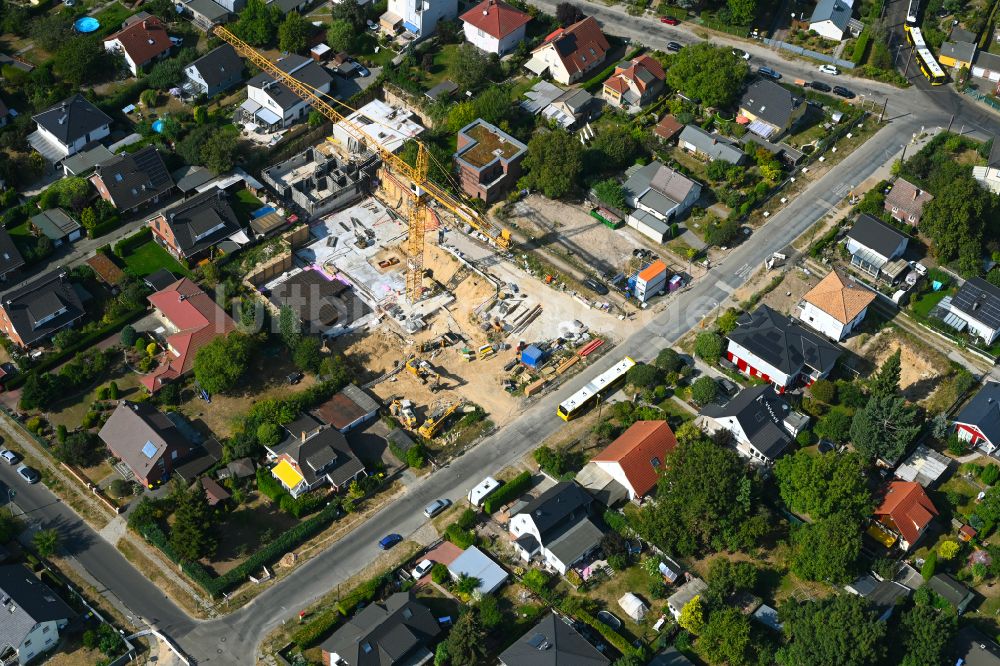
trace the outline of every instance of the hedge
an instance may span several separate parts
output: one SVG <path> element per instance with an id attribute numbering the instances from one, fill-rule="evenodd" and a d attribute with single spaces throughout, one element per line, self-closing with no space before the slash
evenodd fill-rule
<path id="1" fill-rule="evenodd" d="M 88 230 L 88 236 L 93 239 L 111 232 L 118 228 L 120 225 L 121 220 L 116 214 L 106 220 L 95 225 Z"/>
<path id="2" fill-rule="evenodd" d="M 457 523 L 453 523 L 446 528 L 445 535 L 447 539 L 460 548 L 464 550 L 473 545 L 475 545 L 476 539 L 475 533 L 470 530 L 463 530 Z"/>
<path id="3" fill-rule="evenodd" d="M 851 61 L 856 65 L 860 65 L 864 62 L 872 35 L 871 30 L 866 27 L 862 31 L 855 44 L 852 52 Z"/>
<path id="4" fill-rule="evenodd" d="M 634 655 L 644 661 L 648 658 L 648 650 L 645 646 L 637 648 L 628 642 L 622 635 L 618 633 L 589 613 L 580 610 L 575 613 L 575 617 L 599 632 L 605 640 L 611 644 L 623 655 Z"/>
<path id="5" fill-rule="evenodd" d="M 679 20 L 688 20 L 688 11 L 679 7 L 661 6 L 657 10 L 660 15 L 663 16 L 673 18 Z"/>
<path id="6" fill-rule="evenodd" d="M 148 227 L 144 226 L 132 234 L 121 239 L 114 245 L 113 252 L 117 257 L 122 258 L 128 253 L 147 242 L 152 236 L 152 230 Z"/>
<path id="7" fill-rule="evenodd" d="M 491 514 L 510 501 L 517 498 L 527 490 L 531 483 L 532 475 L 529 471 L 524 471 L 516 476 L 510 481 L 506 483 L 484 500 L 484 510 L 487 514 Z"/>
<path id="8" fill-rule="evenodd" d="M 367 603 L 373 600 L 384 587 L 387 583 L 389 579 L 389 573 L 385 572 L 365 582 L 350 592 L 343 598 L 337 602 L 337 608 L 342 615 L 348 616 L 352 613 L 356 606 L 363 602 Z"/>
<path id="9" fill-rule="evenodd" d="M 337 608 L 329 608 L 320 613 L 294 632 L 292 636 L 292 641 L 302 649 L 305 650 L 313 646 L 337 625 L 341 616 Z"/>

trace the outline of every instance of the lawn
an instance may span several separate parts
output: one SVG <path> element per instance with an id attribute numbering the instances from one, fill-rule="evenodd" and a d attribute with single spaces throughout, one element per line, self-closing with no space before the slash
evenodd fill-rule
<path id="1" fill-rule="evenodd" d="M 620 572 L 616 572 L 612 578 L 603 581 L 593 588 L 587 591 L 587 596 L 596 600 L 602 606 L 623 621 L 624 629 L 638 637 L 642 637 L 648 628 L 659 618 L 654 609 L 663 607 L 664 601 L 652 599 L 649 593 L 651 577 L 640 565 L 636 564 Z M 619 599 L 628 592 L 632 592 L 642 599 L 650 609 L 643 624 L 638 624 L 628 617 L 618 603 Z M 674 593 L 672 588 L 668 593 Z"/>
<path id="2" fill-rule="evenodd" d="M 190 277 L 190 271 L 179 262 L 157 243 L 152 239 L 135 248 L 131 253 L 124 257 L 124 261 L 127 267 L 144 277 L 149 275 L 157 270 L 165 268 L 175 274 Z"/>
<path id="3" fill-rule="evenodd" d="M 133 12 L 126 7 L 117 2 L 109 5 L 95 15 L 95 18 L 100 22 L 100 26 L 98 34 L 103 37 L 118 31 L 121 25 Z"/>
<path id="4" fill-rule="evenodd" d="M 936 291 L 929 291 L 917 297 L 911 302 L 910 309 L 913 315 L 919 319 L 924 319 L 928 318 L 931 312 L 945 296 L 949 294 L 950 290 L 943 290 Z"/>
<path id="5" fill-rule="evenodd" d="M 442 47 L 438 52 L 434 54 L 433 63 L 430 69 L 425 71 L 424 80 L 424 86 L 429 89 L 445 80 L 454 76 L 454 71 L 458 57 L 460 44 L 449 44 Z"/>
<path id="6" fill-rule="evenodd" d="M 264 206 L 263 202 L 256 197 L 253 193 L 246 189 L 242 189 L 237 192 L 231 203 L 238 219 L 242 221 L 250 219 L 253 212 Z"/>

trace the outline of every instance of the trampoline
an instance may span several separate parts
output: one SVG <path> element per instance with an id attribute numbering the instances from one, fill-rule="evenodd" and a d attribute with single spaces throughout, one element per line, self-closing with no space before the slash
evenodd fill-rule
<path id="1" fill-rule="evenodd" d="M 95 18 L 89 16 L 85 16 L 78 19 L 74 22 L 74 26 L 77 32 L 82 33 L 90 33 L 96 31 L 100 26 L 100 22 Z"/>

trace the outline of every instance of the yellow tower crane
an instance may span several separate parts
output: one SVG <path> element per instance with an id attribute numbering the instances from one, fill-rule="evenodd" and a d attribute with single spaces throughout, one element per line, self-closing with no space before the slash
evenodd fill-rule
<path id="1" fill-rule="evenodd" d="M 459 197 L 452 194 L 429 179 L 428 172 L 431 156 L 425 144 L 416 140 L 418 148 L 416 164 L 411 165 L 394 153 L 371 139 L 362 129 L 324 99 L 328 95 L 294 78 L 222 26 L 215 26 L 213 33 L 231 46 L 242 56 L 304 100 L 309 102 L 315 110 L 345 129 L 348 134 L 361 145 L 369 147 L 376 151 L 385 166 L 410 183 L 411 202 L 408 211 L 407 271 L 406 282 L 407 295 L 411 302 L 418 300 L 422 290 L 424 245 L 424 220 L 428 197 L 433 199 L 459 219 L 484 235 L 499 248 L 506 250 L 511 246 L 510 232 L 492 224 Z M 356 111 L 339 101 L 333 100 L 350 113 Z"/>

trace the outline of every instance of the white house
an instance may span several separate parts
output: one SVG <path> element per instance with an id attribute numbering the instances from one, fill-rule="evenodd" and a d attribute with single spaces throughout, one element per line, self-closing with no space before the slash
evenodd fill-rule
<path id="1" fill-rule="evenodd" d="M 699 199 L 701 192 L 701 185 L 656 160 L 648 164 L 628 171 L 629 176 L 623 186 L 626 204 L 637 211 L 642 211 L 664 223 L 663 228 L 666 232 L 666 225 L 689 210 Z M 636 221 L 641 222 L 649 218 L 643 216 L 636 216 Z M 630 226 L 636 226 L 630 221 Z"/>
<path id="2" fill-rule="evenodd" d="M 529 15 L 514 8 L 501 0 L 485 0 L 460 16 L 466 40 L 485 52 L 503 55 L 514 50 L 524 38 L 526 26 L 531 20 Z"/>
<path id="3" fill-rule="evenodd" d="M 190 64 L 185 69 L 185 75 L 191 86 L 200 94 L 204 94 L 211 97 L 236 85 L 243 79 L 243 61 L 236 53 L 234 48 L 228 44 L 223 44 Z"/>
<path id="4" fill-rule="evenodd" d="M 137 76 L 142 68 L 155 60 L 162 59 L 168 55 L 173 45 L 163 23 L 157 17 L 148 15 L 144 18 L 127 23 L 123 29 L 107 37 L 103 42 L 105 50 L 122 54 L 132 75 Z"/>
<path id="5" fill-rule="evenodd" d="M 653 490 L 665 463 L 667 454 L 677 447 L 677 441 L 673 432 L 665 420 L 636 422 L 606 448 L 591 459 L 591 463 L 625 488 L 630 500 L 641 498 Z"/>
<path id="6" fill-rule="evenodd" d="M 547 565 L 564 574 L 577 562 L 596 549 L 603 535 L 600 529 L 591 521 L 589 514 L 592 497 L 575 482 L 560 482 L 518 510 L 514 511 L 509 523 L 514 548 L 526 562 L 537 556 Z"/>
<path id="7" fill-rule="evenodd" d="M 287 127 L 305 118 L 308 114 L 310 107 L 309 102 L 301 98 L 283 84 L 276 81 L 268 74 L 262 72 L 247 83 L 248 99 L 240 106 L 239 115 L 243 121 L 273 130 Z M 321 65 L 310 58 L 294 54 L 281 58 L 276 64 L 283 71 L 321 93 L 330 93 L 333 78 Z"/>
<path id="8" fill-rule="evenodd" d="M 862 322 L 866 315 L 868 306 L 877 298 L 874 292 L 846 279 L 835 269 L 803 296 L 800 306 L 799 319 L 815 330 L 834 340 L 841 341 Z"/>
<path id="9" fill-rule="evenodd" d="M 724 429 L 732 434 L 738 453 L 757 463 L 768 465 L 780 457 L 791 443 L 793 438 L 804 426 L 803 419 L 791 409 L 787 402 L 776 393 L 771 385 L 765 384 L 744 389 L 725 405 L 710 404 L 702 409 L 697 422 L 706 430 L 713 433 Z"/>
<path id="10" fill-rule="evenodd" d="M 853 0 L 820 0 L 817 5 L 810 19 L 809 29 L 816 32 L 824 38 L 835 41 L 841 41 L 844 37 L 844 33 L 849 31 L 853 9 Z"/>
<path id="11" fill-rule="evenodd" d="M 110 134 L 111 118 L 78 93 L 68 99 L 32 117 L 38 129 L 27 137 L 33 148 L 49 160 L 55 162 L 80 151 L 89 143 L 105 138 Z"/>
<path id="12" fill-rule="evenodd" d="M 2 639 L 0 646 L 0 664 L 27 664 L 59 643 L 59 632 L 67 626 L 75 614 L 51 589 L 37 578 L 23 564 L 0 566 L 0 605 L 4 606 L 0 614 L 0 635 Z"/>
<path id="13" fill-rule="evenodd" d="M 908 268 L 907 263 L 900 258 L 905 251 L 908 243 L 908 237 L 894 228 L 869 214 L 862 213 L 846 236 L 846 246 L 852 257 L 851 264 L 874 277 L 893 282 Z"/>
<path id="14" fill-rule="evenodd" d="M 982 278 L 976 277 L 966 281 L 958 291 L 948 300 L 942 300 L 941 305 L 949 311 L 949 315 L 945 318 L 945 322 L 960 331 L 967 331 L 970 335 L 982 339 L 986 345 L 992 345 L 1000 335 L 1000 289 Z"/>
<path id="15" fill-rule="evenodd" d="M 603 64 L 610 49 L 609 43 L 596 20 L 592 17 L 588 17 L 566 28 L 560 28 L 548 35 L 540 46 L 536 47 L 532 54 L 532 58 L 524 65 L 528 70 L 540 76 L 546 73 L 555 81 L 564 85 L 578 81 L 588 73 Z"/>
<path id="16" fill-rule="evenodd" d="M 418 41 L 434 34 L 439 21 L 444 19 L 449 20 L 455 19 L 458 14 L 458 0 L 389 0 L 387 11 L 380 17 L 380 22 L 384 29 L 394 34 L 398 25 Z"/>

